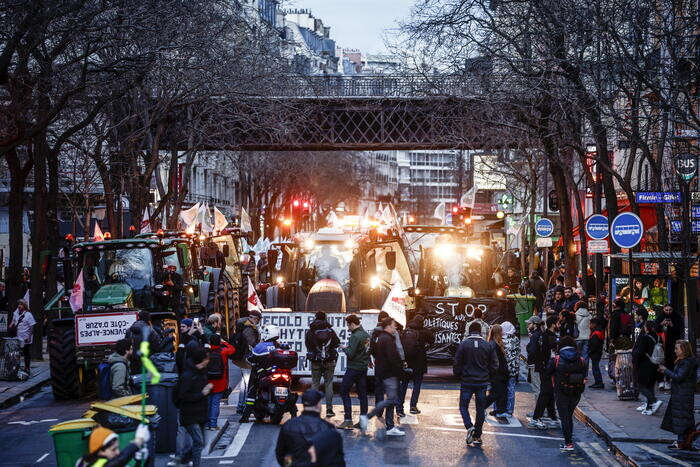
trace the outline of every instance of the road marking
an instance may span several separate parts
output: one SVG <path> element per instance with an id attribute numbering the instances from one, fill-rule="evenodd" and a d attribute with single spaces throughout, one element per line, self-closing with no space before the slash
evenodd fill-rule
<path id="1" fill-rule="evenodd" d="M 464 423 L 460 414 L 443 414 L 442 419 L 443 417 L 443 422 L 445 425 L 452 426 L 462 426 Z"/>
<path id="2" fill-rule="evenodd" d="M 494 427 L 509 428 L 518 428 L 522 426 L 519 420 L 515 417 L 507 417 L 508 423 L 503 424 L 499 422 L 496 418 L 489 415 L 486 418 L 486 422 L 490 425 Z"/>
<path id="3" fill-rule="evenodd" d="M 40 463 L 41 462 L 48 457 L 50 453 L 48 452 L 47 452 L 38 459 L 37 459 L 36 463 Z"/>
<path id="4" fill-rule="evenodd" d="M 601 449 L 599 443 L 595 443 L 577 442 L 577 444 L 587 456 L 591 458 L 596 465 L 601 466 L 609 466 L 612 464 L 605 459 L 599 454 Z M 598 453 L 594 452 L 598 450 Z M 604 454 L 607 455 L 607 453 Z"/>
<path id="5" fill-rule="evenodd" d="M 684 462 L 673 457 L 642 444 L 637 444 L 636 446 L 652 454 L 663 458 L 669 461 L 680 465 L 686 467 L 690 467 L 692 464 Z"/>
<path id="6" fill-rule="evenodd" d="M 224 465 L 229 464 L 233 464 L 234 461 L 232 460 L 223 460 L 218 463 Z"/>
<path id="7" fill-rule="evenodd" d="M 399 418 L 400 424 L 403 425 L 418 425 L 419 423 L 417 415 L 413 414 L 406 414 L 406 416 L 402 418 Z"/>
<path id="8" fill-rule="evenodd" d="M 232 442 L 226 450 L 222 457 L 236 457 L 239 453 L 243 446 L 254 423 L 246 423 L 240 425 L 236 434 Z"/>
<path id="9" fill-rule="evenodd" d="M 25 426 L 41 423 L 57 421 L 58 419 L 54 418 L 52 419 L 33 420 L 29 421 L 16 421 L 8 422 L 8 424 L 19 424 Z"/>
<path id="10" fill-rule="evenodd" d="M 535 435 L 523 434 L 500 432 L 484 431 L 481 433 L 490 435 L 503 436 L 519 437 L 530 438 L 543 439 L 552 440 L 563 441 L 563 438 L 559 437 L 554 437 Z M 441 427 L 426 427 L 429 429 L 440 431 L 444 431 L 459 432 L 466 433 L 466 429 L 461 429 Z"/>

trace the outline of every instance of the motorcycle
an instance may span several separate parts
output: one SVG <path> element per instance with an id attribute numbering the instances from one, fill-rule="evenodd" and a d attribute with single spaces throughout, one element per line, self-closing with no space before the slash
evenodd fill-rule
<path id="1" fill-rule="evenodd" d="M 276 349 L 269 354 L 266 367 L 258 369 L 259 384 L 257 389 L 255 402 L 253 408 L 253 414 L 258 422 L 262 422 L 269 416 L 271 424 L 279 424 L 285 413 L 289 412 L 292 417 L 297 417 L 297 410 L 296 403 L 299 395 L 291 390 L 292 382 L 292 369 L 296 367 L 298 359 L 298 354 L 294 350 Z"/>

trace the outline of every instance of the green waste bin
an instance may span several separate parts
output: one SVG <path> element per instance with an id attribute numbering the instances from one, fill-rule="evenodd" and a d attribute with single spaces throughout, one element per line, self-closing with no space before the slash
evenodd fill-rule
<path id="1" fill-rule="evenodd" d="M 520 330 L 520 335 L 527 335 L 527 326 L 526 322 L 533 314 L 534 306 L 536 299 L 534 295 L 529 295 L 514 294 L 506 296 L 515 302 L 515 310 Z"/>
<path id="2" fill-rule="evenodd" d="M 93 419 L 77 419 L 60 423 L 51 427 L 49 431 L 53 438 L 56 456 L 56 460 L 58 467 L 74 467 L 77 461 L 88 452 L 89 435 L 97 424 Z"/>

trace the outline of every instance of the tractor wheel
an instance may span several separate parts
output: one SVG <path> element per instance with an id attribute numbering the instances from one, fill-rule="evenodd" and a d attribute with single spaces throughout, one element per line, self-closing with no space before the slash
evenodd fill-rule
<path id="1" fill-rule="evenodd" d="M 68 326 L 53 326 L 48 341 L 48 350 L 50 362 L 50 374 L 54 397 L 58 400 L 65 399 L 76 399 L 82 396 L 82 389 L 79 377 L 79 370 L 76 358 L 75 336 L 73 328 Z"/>
<path id="2" fill-rule="evenodd" d="M 239 301 L 239 293 L 238 289 L 234 287 L 230 276 L 223 270 L 217 288 L 217 307 L 216 312 L 220 313 L 223 319 L 222 327 L 226 327 L 226 314 L 228 311 L 228 333 L 229 339 L 235 332 L 236 321 L 240 316 L 239 310 L 240 306 Z"/>

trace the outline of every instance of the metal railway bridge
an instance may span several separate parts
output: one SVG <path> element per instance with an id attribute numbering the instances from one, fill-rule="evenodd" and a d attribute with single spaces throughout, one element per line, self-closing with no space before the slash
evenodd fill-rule
<path id="1" fill-rule="evenodd" d="M 517 118 L 517 107 L 505 100 L 495 105 L 497 95 L 488 92 L 489 82 L 474 76 L 469 77 L 449 75 L 429 76 L 360 75 L 356 76 L 321 76 L 293 78 L 264 96 L 244 96 L 207 104 L 217 106 L 202 113 L 204 136 L 196 145 L 204 149 L 256 150 L 262 151 L 315 150 L 424 149 L 440 149 L 453 148 L 472 149 L 509 146 L 516 136 L 512 130 L 505 131 L 503 126 Z"/>

